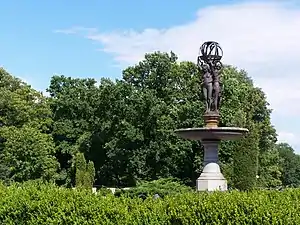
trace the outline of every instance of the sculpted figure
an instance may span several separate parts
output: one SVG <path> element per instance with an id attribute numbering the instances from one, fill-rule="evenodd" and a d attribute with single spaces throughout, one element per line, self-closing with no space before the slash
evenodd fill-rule
<path id="1" fill-rule="evenodd" d="M 213 89 L 213 78 L 209 65 L 206 64 L 201 61 L 199 57 L 198 59 L 198 63 L 197 64 L 199 69 L 202 73 L 203 82 L 202 86 L 202 90 L 204 95 L 206 106 L 206 113 L 212 111 L 211 109 L 212 103 L 213 97 L 212 99 Z"/>
<path id="2" fill-rule="evenodd" d="M 221 96 L 221 89 L 220 78 L 220 74 L 222 67 L 221 63 L 219 62 L 215 62 L 214 64 L 210 61 L 209 63 L 210 69 L 212 73 L 213 81 L 213 111 L 214 111 L 218 112 L 220 108 Z"/>

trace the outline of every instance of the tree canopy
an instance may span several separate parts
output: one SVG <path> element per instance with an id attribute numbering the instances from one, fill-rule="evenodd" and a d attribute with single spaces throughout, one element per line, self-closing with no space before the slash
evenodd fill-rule
<path id="1" fill-rule="evenodd" d="M 121 79 L 114 80 L 101 78 L 100 83 L 91 78 L 74 78 L 62 76 L 52 76 L 48 90 L 50 97 L 45 97 L 20 80 L 0 69 L 0 135 L 1 139 L 0 154 L 0 178 L 13 181 L 25 181 L 29 179 L 55 180 L 59 185 L 74 186 L 76 178 L 76 154 L 81 153 L 82 160 L 93 162 L 95 173 L 95 184 L 105 186 L 121 187 L 134 186 L 139 182 L 171 177 L 177 178 L 186 184 L 193 186 L 202 169 L 203 148 L 200 142 L 183 140 L 175 135 L 174 129 L 203 126 L 202 114 L 204 110 L 203 97 L 201 89 L 201 76 L 193 62 L 179 62 L 175 53 L 154 52 L 156 53 L 146 54 L 144 59 L 135 65 L 127 68 L 123 71 Z M 257 187 L 300 186 L 300 160 L 289 144 L 276 144 L 276 131 L 270 120 L 271 111 L 263 91 L 255 86 L 245 71 L 226 65 L 222 72 L 223 94 L 220 126 L 236 126 L 248 128 L 250 132 L 248 136 L 238 141 L 222 142 L 220 148 L 221 167 L 230 185 L 241 189 Z"/>

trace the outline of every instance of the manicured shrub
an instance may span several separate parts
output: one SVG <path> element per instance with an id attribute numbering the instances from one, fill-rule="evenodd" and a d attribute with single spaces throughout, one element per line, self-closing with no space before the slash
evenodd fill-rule
<path id="1" fill-rule="evenodd" d="M 300 189 L 287 189 L 283 191 L 262 191 L 240 192 L 236 191 L 230 192 L 201 193 L 189 192 L 177 195 L 166 195 L 164 198 L 154 199 L 150 197 L 144 200 L 137 198 L 129 198 L 122 196 L 118 198 L 111 195 L 104 196 L 92 193 L 84 189 L 69 189 L 56 187 L 50 184 L 49 185 L 29 183 L 22 185 L 13 185 L 9 187 L 0 184 L 0 224 L 28 224 L 32 225 L 55 224 L 78 224 L 83 225 L 87 224 L 98 225 L 137 225 L 150 224 L 154 225 L 163 224 L 177 225 L 204 224 L 216 225 L 239 224 L 256 224 L 263 225 L 282 224 L 286 225 L 295 224 L 300 224 Z"/>
<path id="2" fill-rule="evenodd" d="M 85 158 L 83 153 L 78 153 L 76 154 L 75 165 L 76 172 L 75 175 L 75 184 L 77 188 L 84 188 L 88 189 L 92 188 L 94 183 L 95 171 L 94 164 L 92 161 L 86 162 Z"/>
<path id="3" fill-rule="evenodd" d="M 174 178 L 162 178 L 164 179 L 160 179 L 152 181 L 146 181 L 138 183 L 137 186 L 129 189 L 122 189 L 116 192 L 115 195 L 116 196 L 124 195 L 130 197 L 143 197 L 152 196 L 156 194 L 160 196 L 161 197 L 163 197 L 167 195 L 172 195 L 184 193 L 193 191 L 193 189 L 181 183 L 178 179 Z"/>
<path id="4" fill-rule="evenodd" d="M 102 187 L 97 190 L 97 194 L 102 196 L 113 195 L 112 191 L 110 189 L 103 187 Z"/>

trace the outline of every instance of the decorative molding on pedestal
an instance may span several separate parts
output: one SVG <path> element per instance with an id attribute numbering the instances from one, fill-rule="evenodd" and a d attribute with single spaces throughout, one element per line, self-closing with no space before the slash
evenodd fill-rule
<path id="1" fill-rule="evenodd" d="M 219 122 L 220 118 L 220 117 L 219 113 L 213 112 L 208 112 L 204 114 L 203 117 L 205 125 L 205 127 L 210 128 L 214 128 L 218 127 Z"/>

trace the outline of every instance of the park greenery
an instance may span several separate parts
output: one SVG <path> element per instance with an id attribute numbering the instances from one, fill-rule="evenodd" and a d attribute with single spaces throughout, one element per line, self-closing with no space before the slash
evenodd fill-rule
<path id="1" fill-rule="evenodd" d="M 285 189 L 284 191 L 272 190 L 255 190 L 248 192 L 241 192 L 237 191 L 208 193 L 187 192 L 175 193 L 168 195 L 163 198 L 155 198 L 149 197 L 145 199 L 137 198 L 130 198 L 125 196 L 117 197 L 109 195 L 94 194 L 86 189 L 77 189 L 73 190 L 69 188 L 57 187 L 52 184 L 41 184 L 26 182 L 12 185 L 8 187 L 0 184 L 0 220 L 1 224 L 28 224 L 32 225 L 55 224 L 68 224 L 129 225 L 153 224 L 151 225 L 166 224 L 175 225 L 208 224 L 215 225 L 240 224 L 281 225 L 279 224 L 289 225 L 300 224 L 300 206 L 299 202 L 300 196 L 300 189 Z"/>
<path id="2" fill-rule="evenodd" d="M 204 110 L 203 97 L 201 89 L 201 77 L 195 64 L 191 62 L 179 62 L 175 53 L 156 53 L 146 54 L 144 59 L 137 64 L 124 69 L 121 79 L 114 80 L 103 77 L 99 82 L 92 78 L 75 78 L 62 76 L 52 76 L 48 89 L 49 97 L 45 96 L 3 69 L 0 70 L 0 179 L 7 184 L 38 179 L 49 182 L 54 182 L 60 186 L 67 187 L 96 185 L 106 187 L 134 187 L 140 182 L 172 177 L 178 179 L 186 185 L 193 187 L 202 167 L 203 153 L 201 143 L 178 138 L 174 133 L 174 129 L 203 126 L 202 114 Z M 254 86 L 252 81 L 245 71 L 226 65 L 222 72 L 223 95 L 220 126 L 235 126 L 248 128 L 250 132 L 246 137 L 238 141 L 222 142 L 220 148 L 220 161 L 223 172 L 229 183 L 230 187 L 241 190 L 257 188 L 296 187 L 300 186 L 300 158 L 287 143 L 276 143 L 276 131 L 270 120 L 271 112 L 263 90 Z"/>
<path id="3" fill-rule="evenodd" d="M 202 114 L 204 110 L 202 92 L 200 87 L 201 77 L 195 64 L 191 62 L 178 62 L 177 57 L 172 51 L 170 54 L 157 52 L 150 54 L 146 54 L 144 60 L 124 70 L 121 79 L 115 80 L 103 78 L 99 82 L 91 78 L 84 79 L 61 76 L 53 76 L 47 90 L 50 96 L 46 97 L 3 69 L 0 70 L 0 142 L 0 178 L 7 183 L 41 179 L 47 181 L 55 181 L 59 186 L 72 187 L 77 183 L 82 186 L 82 180 L 87 179 L 86 183 L 109 187 L 131 187 L 142 181 L 148 181 L 170 177 L 177 178 L 187 185 L 192 187 L 202 168 L 202 146 L 199 142 L 180 139 L 174 133 L 174 129 L 203 126 Z M 273 188 L 281 186 L 295 187 L 300 185 L 300 158 L 287 143 L 276 144 L 276 131 L 270 121 L 271 112 L 263 90 L 254 86 L 252 81 L 245 71 L 227 65 L 222 72 L 223 94 L 220 126 L 237 126 L 250 129 L 249 135 L 240 141 L 222 142 L 220 149 L 221 167 L 231 187 L 243 190 L 254 188 Z M 80 158 L 76 164 L 76 156 Z M 89 176 L 84 175 L 90 172 Z"/>
<path id="4" fill-rule="evenodd" d="M 254 86 L 246 71 L 227 65 L 223 68 L 222 77 L 223 88 L 220 126 L 235 126 L 248 128 L 250 132 L 242 140 L 222 142 L 220 148 L 220 165 L 232 191 L 224 193 L 198 193 L 194 191 L 195 182 L 202 170 L 203 148 L 200 142 L 183 140 L 175 135 L 174 130 L 179 128 L 200 127 L 204 125 L 202 114 L 204 110 L 203 97 L 201 89 L 201 76 L 195 64 L 191 62 L 179 62 L 175 53 L 154 52 L 146 55 L 139 63 L 124 70 L 121 78 L 115 80 L 104 78 L 97 82 L 94 78 L 75 78 L 55 75 L 51 78 L 47 97 L 0 67 L 0 222 L 4 224 L 299 224 L 300 174 L 300 157 L 288 143 L 277 143 L 276 129 L 272 126 L 270 118 L 272 112 L 262 89 Z M 118 190 L 113 194 L 105 187 L 114 187 Z M 96 194 L 90 191 L 93 186 L 100 187 Z"/>

